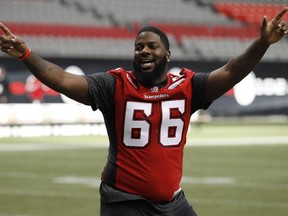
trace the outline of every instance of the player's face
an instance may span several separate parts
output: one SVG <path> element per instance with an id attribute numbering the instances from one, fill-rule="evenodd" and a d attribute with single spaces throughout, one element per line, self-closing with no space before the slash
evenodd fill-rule
<path id="1" fill-rule="evenodd" d="M 160 36 L 152 32 L 143 32 L 136 37 L 135 45 L 133 66 L 135 75 L 137 80 L 142 84 L 147 87 L 151 87 L 156 84 L 166 80 L 166 76 L 167 60 L 170 56 L 170 51 L 166 50 L 160 38 Z"/>

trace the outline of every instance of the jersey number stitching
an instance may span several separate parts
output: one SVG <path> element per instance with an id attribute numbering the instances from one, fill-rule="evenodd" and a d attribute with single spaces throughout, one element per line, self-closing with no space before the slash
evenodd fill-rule
<path id="1" fill-rule="evenodd" d="M 156 112 L 154 104 L 149 102 L 138 102 L 128 101 L 126 105 L 126 109 L 124 123 L 124 127 L 123 142 L 125 146 L 130 147 L 144 147 L 148 145 L 150 140 L 152 131 L 151 130 L 151 123 L 148 118 L 153 115 L 153 111 Z M 160 143 L 164 146 L 175 146 L 179 145 L 182 139 L 183 132 L 184 128 L 184 120 L 181 118 L 185 111 L 185 100 L 173 100 L 169 101 L 161 101 L 160 116 L 161 120 L 159 128 Z"/>

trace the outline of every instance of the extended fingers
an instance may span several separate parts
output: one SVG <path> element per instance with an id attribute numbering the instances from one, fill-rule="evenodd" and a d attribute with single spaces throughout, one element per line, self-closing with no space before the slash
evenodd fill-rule
<path id="1" fill-rule="evenodd" d="M 274 18 L 273 21 L 274 21 L 278 24 L 281 20 L 284 14 L 287 12 L 288 8 L 288 7 L 283 8 Z"/>
<path id="2" fill-rule="evenodd" d="M 4 24 L 0 23 L 0 32 L 1 30 L 5 33 L 1 35 L 0 36 L 0 45 L 1 51 L 5 52 L 6 53 L 12 57 L 18 58 L 22 56 L 24 56 L 23 55 L 27 49 L 27 47 L 25 43 L 21 38 L 14 35 L 11 32 Z"/>
<path id="3" fill-rule="evenodd" d="M 285 21 L 282 20 L 283 15 L 288 11 L 288 7 L 286 7 L 282 9 L 271 21 L 271 22 L 276 30 L 276 32 L 280 33 L 281 36 L 282 34 L 282 36 L 286 34 L 288 34 L 288 27 Z"/>
<path id="4" fill-rule="evenodd" d="M 2 29 L 2 30 L 6 36 L 10 38 L 14 38 L 14 36 L 10 30 L 2 23 L 0 23 L 0 29 Z"/>

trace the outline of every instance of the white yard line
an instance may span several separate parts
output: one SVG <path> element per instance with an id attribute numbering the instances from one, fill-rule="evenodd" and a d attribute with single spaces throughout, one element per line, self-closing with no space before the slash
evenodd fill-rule
<path id="1" fill-rule="evenodd" d="M 54 182 L 60 184 L 77 184 L 84 185 L 95 188 L 99 188 L 100 187 L 101 179 L 99 178 L 90 177 L 70 176 L 65 176 L 61 177 L 57 177 L 53 179 Z M 201 178 L 195 177 L 183 176 L 181 182 L 184 184 L 207 184 L 211 185 L 216 184 L 232 184 L 236 183 L 234 178 L 226 177 L 205 177 Z"/>
<path id="2" fill-rule="evenodd" d="M 288 136 L 276 136 L 266 137 L 251 137 L 239 138 L 241 137 L 235 138 L 196 138 L 188 139 L 186 146 L 222 146 L 245 145 L 262 145 L 281 144 L 288 145 Z M 59 144 L 55 143 L 51 144 L 43 143 L 30 143 L 20 144 L 22 143 L 10 144 L 4 143 L 0 145 L 0 152 L 24 151 L 40 151 L 63 150 L 75 149 L 96 148 L 108 148 L 108 143 L 84 144 Z"/>

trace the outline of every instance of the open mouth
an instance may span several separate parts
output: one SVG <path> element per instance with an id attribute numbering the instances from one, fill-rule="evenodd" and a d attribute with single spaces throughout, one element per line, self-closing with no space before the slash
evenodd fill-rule
<path id="1" fill-rule="evenodd" d="M 152 66 L 154 62 L 154 60 L 150 59 L 141 59 L 140 63 L 142 68 L 147 68 Z"/>

